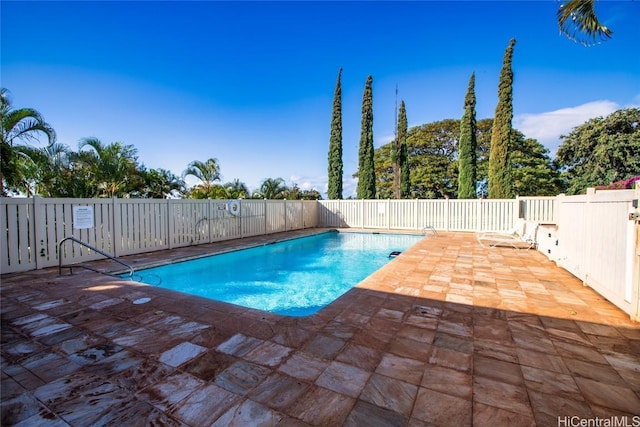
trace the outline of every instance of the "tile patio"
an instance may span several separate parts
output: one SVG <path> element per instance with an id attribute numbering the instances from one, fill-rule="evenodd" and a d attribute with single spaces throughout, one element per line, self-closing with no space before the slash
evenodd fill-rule
<path id="1" fill-rule="evenodd" d="M 49 269 L 2 276 L 1 293 L 1 424 L 21 426 L 171 425 L 180 426 L 463 426 L 467 425 L 556 426 L 567 417 L 633 420 L 640 415 L 640 325 L 537 251 L 480 247 L 472 234 L 442 233 L 437 237 L 426 237 L 319 313 L 303 318 L 285 317 L 116 279 L 77 268 L 71 276 Z M 135 266 L 269 242 L 319 231 L 307 230 L 122 258 Z M 101 269 L 121 267 L 105 260 L 92 264 Z M 151 298 L 146 304 L 133 304 L 143 298 Z"/>

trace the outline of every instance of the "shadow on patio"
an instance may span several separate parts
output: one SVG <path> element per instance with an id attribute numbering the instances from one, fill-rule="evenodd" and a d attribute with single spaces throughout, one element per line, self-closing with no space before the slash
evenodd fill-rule
<path id="1" fill-rule="evenodd" d="M 535 250 L 483 249 L 471 234 L 449 233 L 425 238 L 316 315 L 300 318 L 280 316 L 78 270 L 73 276 L 58 276 L 57 268 L 2 276 L 2 425 L 112 425 L 321 426 L 555 425 L 574 416 L 584 419 L 626 417 L 629 424 L 640 411 L 640 325 Z M 215 244 L 126 258 L 139 264 L 201 253 L 226 246 Z M 227 243 L 229 247 L 302 234 L 297 232 Z"/>

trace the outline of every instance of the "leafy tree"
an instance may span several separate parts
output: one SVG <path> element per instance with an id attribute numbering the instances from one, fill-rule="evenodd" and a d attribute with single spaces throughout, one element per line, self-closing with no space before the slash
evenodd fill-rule
<path id="1" fill-rule="evenodd" d="M 222 184 L 213 183 L 212 185 L 206 187 L 202 185 L 195 186 L 189 191 L 187 196 L 190 198 L 201 199 L 231 199 L 248 198 L 250 193 L 245 183 L 241 182 L 238 178 L 232 181 Z"/>
<path id="2" fill-rule="evenodd" d="M 170 196 L 184 194 L 186 185 L 183 180 L 168 170 L 162 169 L 141 170 L 141 172 L 144 182 L 144 186 L 139 193 L 139 196 L 145 198 L 167 198 Z"/>
<path id="3" fill-rule="evenodd" d="M 586 46 L 588 46 L 610 38 L 612 34 L 611 30 L 600 22 L 595 11 L 595 0 L 569 0 L 561 4 L 557 12 L 558 23 L 561 33 L 571 40 L 578 42 Z"/>
<path id="4" fill-rule="evenodd" d="M 394 198 L 399 199 L 404 198 L 408 195 L 410 187 L 410 173 L 407 161 L 408 152 L 407 147 L 407 120 L 405 103 L 401 100 L 398 117 L 396 136 L 393 142 L 392 158 L 393 168 L 393 184 Z"/>
<path id="5" fill-rule="evenodd" d="M 204 185 L 200 184 L 194 186 L 186 192 L 186 198 L 195 199 L 228 199 L 227 194 L 225 189 L 222 185 L 218 183 L 213 184 L 205 187 Z"/>
<path id="6" fill-rule="evenodd" d="M 457 189 L 457 166 L 455 162 L 460 126 L 459 121 L 449 119 L 410 128 L 407 133 L 408 163 L 407 161 L 411 185 L 408 197 L 417 198 L 443 198 L 455 197 Z M 384 145 L 376 150 L 376 160 L 377 192 L 381 198 L 393 198 L 393 166 L 392 159 L 393 143 Z"/>
<path id="7" fill-rule="evenodd" d="M 288 189 L 285 182 L 282 178 L 266 178 L 262 183 L 258 191 L 254 192 L 254 197 L 258 198 L 269 199 L 280 199 L 284 198 L 286 193 Z"/>
<path id="8" fill-rule="evenodd" d="M 516 148 L 511 153 L 510 158 L 512 167 L 513 187 L 515 194 L 523 196 L 552 196 L 562 193 L 564 190 L 563 182 L 560 176 L 560 171 L 558 167 L 549 155 L 549 150 L 541 144 L 536 139 L 527 138 L 519 131 L 513 129 L 512 139 Z"/>
<path id="9" fill-rule="evenodd" d="M 11 154 L 13 157 L 11 161 L 12 166 L 11 177 L 11 184 L 8 188 L 11 192 L 21 194 L 29 197 L 36 193 L 36 188 L 41 170 L 39 163 L 41 153 L 39 148 L 22 145 L 16 145 L 11 148 Z"/>
<path id="10" fill-rule="evenodd" d="M 510 139 L 512 128 L 513 106 L 513 83 L 512 60 L 515 39 L 511 39 L 504 55 L 502 68 L 499 81 L 498 99 L 492 131 L 489 165 L 488 188 L 489 198 L 509 198 L 513 197 L 512 181 L 509 157 L 509 151 L 512 147 Z"/>
<path id="11" fill-rule="evenodd" d="M 373 79 L 370 74 L 366 81 L 365 87 L 363 95 L 362 108 L 361 134 L 359 148 L 359 162 L 358 173 L 357 196 L 358 199 L 376 199 L 376 182 L 374 158 L 373 131 L 373 104 L 372 85 Z"/>
<path id="12" fill-rule="evenodd" d="M 235 179 L 232 181 L 224 184 L 223 186 L 226 191 L 226 198 L 233 199 L 248 198 L 250 194 L 249 190 L 246 184 L 238 179 Z"/>
<path id="13" fill-rule="evenodd" d="M 342 107 L 341 80 L 342 68 L 340 68 L 337 79 L 334 94 L 331 127 L 328 161 L 328 199 L 342 199 L 343 191 L 343 179 L 342 138 Z"/>
<path id="14" fill-rule="evenodd" d="M 88 151 L 83 151 L 84 156 L 79 157 L 89 175 L 89 179 L 95 186 L 98 197 L 122 197 L 127 196 L 142 185 L 142 177 L 140 176 L 136 150 L 133 145 L 125 145 L 120 142 L 114 142 L 110 144 L 104 144 L 99 139 L 91 137 L 80 141 L 79 152 L 88 147 Z"/>
<path id="15" fill-rule="evenodd" d="M 89 169 L 90 161 L 86 161 L 90 155 L 86 152 L 78 152 L 68 151 L 68 161 L 61 167 L 48 187 L 48 196 L 53 197 L 83 198 L 98 197 L 98 192 L 97 187 L 92 179 Z"/>
<path id="16" fill-rule="evenodd" d="M 457 194 L 457 166 L 456 162 L 460 125 L 458 120 L 447 119 L 437 122 L 431 123 L 410 129 L 407 138 L 409 149 L 409 166 L 411 170 L 412 196 L 416 198 L 455 198 Z"/>
<path id="17" fill-rule="evenodd" d="M 16 146 L 17 150 L 21 154 L 18 158 L 18 168 L 19 184 L 16 188 L 29 197 L 35 193 L 45 197 L 57 197 L 57 187 L 69 185 L 62 179 L 65 170 L 69 165 L 70 150 L 62 144 L 58 143 L 52 143 L 45 147 L 20 146 Z"/>
<path id="18" fill-rule="evenodd" d="M 284 194 L 284 198 L 288 200 L 321 200 L 322 198 L 319 192 L 315 189 L 309 190 L 301 190 L 297 184 L 294 184 L 292 187 L 287 189 Z"/>
<path id="19" fill-rule="evenodd" d="M 629 108 L 619 110 L 604 118 L 600 117 L 589 120 L 582 125 L 576 127 L 566 136 L 561 136 L 562 142 L 557 153 L 556 160 L 563 169 L 563 176 L 568 182 L 567 193 L 572 194 L 584 193 L 586 188 L 601 185 L 605 185 L 615 181 L 627 179 L 640 174 L 640 108 Z"/>
<path id="20" fill-rule="evenodd" d="M 476 150 L 477 179 L 476 190 L 476 194 L 480 197 L 488 197 L 488 169 L 493 119 L 482 119 L 476 122 L 476 141 L 477 145 Z"/>
<path id="21" fill-rule="evenodd" d="M 55 132 L 38 111 L 32 108 L 25 108 L 13 109 L 8 90 L 0 87 L 0 124 L 1 128 L 0 153 L 0 196 L 7 195 L 5 186 L 11 189 L 21 186 L 21 177 L 23 173 L 18 170 L 18 165 L 23 164 L 21 157 L 25 156 L 27 150 L 22 149 L 32 142 L 39 142 L 39 136 L 45 136 L 49 144 L 55 143 L 56 137 Z"/>
<path id="22" fill-rule="evenodd" d="M 456 198 L 458 185 L 459 155 L 458 149 L 461 130 L 461 120 L 448 119 L 419 126 L 409 129 L 407 137 L 412 185 L 409 196 L 419 198 Z M 514 129 L 512 135 L 515 147 L 510 158 L 515 191 L 521 196 L 552 195 L 564 191 L 558 167 L 548 155 L 548 150 L 535 140 L 526 138 L 522 133 Z M 476 124 L 476 148 L 478 187 L 478 194 L 486 194 L 487 171 L 492 119 L 481 119 Z M 393 198 L 393 171 L 392 158 L 393 144 L 389 142 L 376 150 L 376 161 L 377 191 L 381 198 Z"/>
<path id="23" fill-rule="evenodd" d="M 209 195 L 216 185 L 217 186 L 216 182 L 220 180 L 220 169 L 217 158 L 211 158 L 204 162 L 197 160 L 192 161 L 183 172 L 182 177 L 192 176 L 198 179 L 201 182 L 193 188 L 198 187 L 200 188 L 195 192 L 199 194 Z M 203 196 L 202 198 L 207 198 Z"/>
<path id="24" fill-rule="evenodd" d="M 394 191 L 393 148 L 393 143 L 385 144 L 375 150 L 374 155 L 374 162 L 376 170 L 376 192 L 379 198 L 384 199 L 388 199 L 395 198 Z M 354 175 L 355 176 L 359 175 L 357 171 Z"/>
<path id="25" fill-rule="evenodd" d="M 470 78 L 467 92 L 464 103 L 464 113 L 460 125 L 459 155 L 458 166 L 459 170 L 458 187 L 458 198 L 463 199 L 470 199 L 476 197 L 477 168 L 476 159 L 476 116 L 475 107 L 476 103 L 475 92 L 475 75 L 473 72 Z"/>

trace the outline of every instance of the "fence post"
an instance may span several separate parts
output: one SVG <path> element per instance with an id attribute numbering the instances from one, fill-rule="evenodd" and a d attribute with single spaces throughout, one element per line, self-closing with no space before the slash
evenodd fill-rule
<path id="1" fill-rule="evenodd" d="M 237 231 L 241 239 L 243 236 L 243 225 L 245 212 L 245 208 L 243 205 L 243 199 L 240 199 L 239 204 L 239 215 L 235 216 L 235 221 L 231 221 L 237 223 L 237 227 L 238 229 Z"/>
<path id="2" fill-rule="evenodd" d="M 32 230 L 34 238 L 34 242 L 33 243 L 36 250 L 34 254 L 35 269 L 42 268 L 40 260 L 41 256 L 47 257 L 44 251 L 48 250 L 46 246 L 50 247 L 50 245 L 46 245 L 45 241 L 46 241 L 45 235 L 46 229 L 46 216 L 44 215 L 43 202 L 42 198 L 35 194 L 32 199 L 33 207 L 33 213 Z M 57 242 L 54 242 L 56 248 L 57 250 Z"/>
<path id="3" fill-rule="evenodd" d="M 450 207 L 449 198 L 446 198 L 445 206 L 445 213 L 446 229 L 447 233 L 450 229 Z"/>
<path id="4" fill-rule="evenodd" d="M 267 199 L 265 198 L 263 199 L 264 219 L 264 229 L 263 234 L 269 234 L 267 233 L 268 225 L 268 206 Z"/>
<path id="5" fill-rule="evenodd" d="M 167 207 L 168 213 L 167 230 L 168 248 L 173 250 L 174 221 L 174 216 L 175 216 L 173 207 L 173 203 L 172 199 L 167 199 Z"/>
<path id="6" fill-rule="evenodd" d="M 210 199 L 209 199 L 208 203 L 206 220 L 205 222 L 207 226 L 207 235 L 208 233 L 207 243 L 212 243 L 212 232 L 211 228 L 212 220 L 215 210 L 214 201 Z M 227 202 L 227 207 L 228 205 L 228 200 Z"/>
<path id="7" fill-rule="evenodd" d="M 637 211 L 631 202 L 628 208 L 628 217 L 626 231 L 626 244 L 627 250 L 625 264 L 625 275 L 624 300 L 631 302 L 631 318 L 637 321 L 638 315 L 638 304 L 633 304 L 634 298 L 638 299 L 638 288 L 640 285 L 640 279 L 636 276 L 638 266 L 640 259 L 640 248 L 637 236 L 638 223 L 633 218 L 633 214 Z M 637 204 L 637 198 L 640 190 L 636 187 L 634 195 Z"/>
<path id="8" fill-rule="evenodd" d="M 414 199 L 413 207 L 413 211 L 414 225 L 415 229 L 418 230 L 420 229 L 419 224 L 418 211 L 419 213 L 418 204 L 418 198 Z"/>
<path id="9" fill-rule="evenodd" d="M 636 321 L 640 321 L 640 220 L 636 219 L 633 224 L 635 239 L 635 245 L 632 246 L 633 255 L 632 270 L 632 284 L 631 295 L 632 309 L 631 318 Z M 632 207 L 635 208 L 633 212 L 640 215 L 640 182 L 636 182 L 635 187 L 635 207 L 632 202 Z"/>
<path id="10" fill-rule="evenodd" d="M 286 197 L 283 201 L 284 213 L 284 230 L 287 231 L 287 201 Z"/>
<path id="11" fill-rule="evenodd" d="M 121 214 L 118 210 L 117 202 L 117 198 L 115 196 L 111 198 L 111 205 L 112 215 L 111 215 L 113 235 L 112 238 L 113 256 L 117 257 L 119 254 L 118 242 L 122 242 L 121 238 L 122 228 L 121 224 L 122 222 Z"/>
<path id="12" fill-rule="evenodd" d="M 585 268 L 587 263 L 591 258 L 592 234 L 591 230 L 592 220 L 593 215 L 592 214 L 591 201 L 595 196 L 596 192 L 595 188 L 587 188 L 586 193 L 586 201 L 585 205 L 586 223 L 585 232 L 586 236 L 585 241 L 585 246 L 584 257 L 581 263 L 582 268 L 586 270 L 584 274 L 583 281 L 583 285 L 588 286 L 589 279 L 589 270 Z"/>

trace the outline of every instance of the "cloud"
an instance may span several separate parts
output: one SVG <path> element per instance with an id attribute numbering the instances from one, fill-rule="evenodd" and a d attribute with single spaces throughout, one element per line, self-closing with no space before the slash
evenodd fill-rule
<path id="1" fill-rule="evenodd" d="M 604 117 L 621 108 L 617 103 L 604 100 L 591 102 L 577 106 L 565 108 L 538 114 L 521 114 L 514 117 L 513 122 L 513 127 L 519 130 L 528 138 L 535 138 L 549 149 L 553 156 L 561 142 L 560 136 L 569 134 L 573 128 L 581 125 L 590 119 L 598 117 Z"/>
<path id="2" fill-rule="evenodd" d="M 311 190 L 316 190 L 322 193 L 327 191 L 327 177 L 325 176 L 312 177 L 300 175 L 291 175 L 289 181 L 286 185 L 292 185 L 297 184 L 300 189 L 304 191 Z"/>
<path id="3" fill-rule="evenodd" d="M 376 143 L 378 144 L 373 144 L 379 147 L 389 143 L 393 142 L 395 138 L 395 134 L 391 135 L 387 134 L 376 138 Z"/>
<path id="4" fill-rule="evenodd" d="M 350 175 L 344 175 L 343 178 L 343 198 L 354 197 L 356 196 L 358 179 L 353 177 Z"/>

